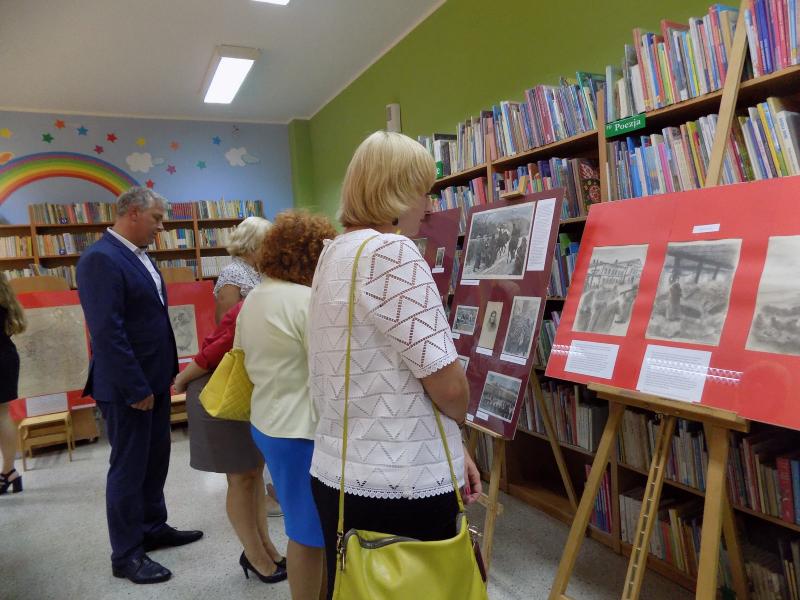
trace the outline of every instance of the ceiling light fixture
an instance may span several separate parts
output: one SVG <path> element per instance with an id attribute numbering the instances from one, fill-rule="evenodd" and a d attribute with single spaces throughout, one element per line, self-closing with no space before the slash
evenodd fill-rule
<path id="1" fill-rule="evenodd" d="M 259 49 L 223 45 L 215 48 L 203 87 L 205 103 L 214 103 L 229 104 L 233 100 L 260 53 Z"/>
<path id="2" fill-rule="evenodd" d="M 284 6 L 288 4 L 290 0 L 256 0 L 254 1 L 265 3 L 267 3 Z"/>

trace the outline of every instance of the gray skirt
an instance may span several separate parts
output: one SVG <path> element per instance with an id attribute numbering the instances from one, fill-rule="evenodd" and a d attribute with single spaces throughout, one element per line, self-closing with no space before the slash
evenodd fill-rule
<path id="1" fill-rule="evenodd" d="M 196 470 L 219 473 L 239 473 L 262 468 L 264 464 L 263 457 L 252 439 L 249 422 L 220 419 L 213 417 L 206 412 L 199 400 L 200 393 L 212 374 L 209 374 L 191 382 L 187 387 L 186 400 L 189 427 L 190 449 L 190 466 Z"/>

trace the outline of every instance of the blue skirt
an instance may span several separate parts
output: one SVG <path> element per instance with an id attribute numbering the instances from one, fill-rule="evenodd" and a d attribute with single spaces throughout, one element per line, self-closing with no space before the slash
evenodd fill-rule
<path id="1" fill-rule="evenodd" d="M 312 495 L 310 469 L 314 445 L 313 440 L 298 438 L 281 438 L 268 436 L 251 425 L 252 438 L 263 455 L 272 478 L 278 500 L 284 513 L 285 530 L 289 539 L 305 546 L 323 548 L 324 542 L 321 525 L 315 502 Z"/>

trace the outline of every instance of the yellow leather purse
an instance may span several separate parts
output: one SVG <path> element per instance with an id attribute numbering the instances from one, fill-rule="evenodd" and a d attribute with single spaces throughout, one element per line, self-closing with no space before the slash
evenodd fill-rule
<path id="1" fill-rule="evenodd" d="M 211 416 L 222 419 L 245 421 L 250 421 L 251 398 L 253 387 L 246 370 L 244 361 L 245 355 L 243 349 L 235 348 L 226 353 L 200 394 L 200 401 L 204 408 Z"/>
<path id="2" fill-rule="evenodd" d="M 349 299 L 348 333 L 345 366 L 342 463 L 337 535 L 337 568 L 333 596 L 334 600 L 407 600 L 416 598 L 428 600 L 486 600 L 488 596 L 473 550 L 464 507 L 459 491 L 445 434 L 437 407 L 432 405 L 447 457 L 451 478 L 456 495 L 459 509 L 457 520 L 458 533 L 453 538 L 437 541 L 423 541 L 391 534 L 353 529 L 344 534 L 344 498 L 347 439 L 352 324 L 353 320 L 357 263 L 369 238 L 361 244 L 354 261 Z"/>

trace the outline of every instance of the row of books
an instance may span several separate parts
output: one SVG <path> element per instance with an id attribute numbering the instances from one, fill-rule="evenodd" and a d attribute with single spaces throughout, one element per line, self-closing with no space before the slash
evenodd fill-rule
<path id="1" fill-rule="evenodd" d="M 610 534 L 613 526 L 613 515 L 610 476 L 610 471 L 606 469 L 603 476 L 598 494 L 596 498 L 590 522 L 594 527 Z M 587 481 L 592 466 L 586 463 L 585 470 Z"/>
<path id="2" fill-rule="evenodd" d="M 218 276 L 222 270 L 224 268 L 233 261 L 231 256 L 208 256 L 202 258 L 202 271 L 204 277 Z"/>
<path id="3" fill-rule="evenodd" d="M 677 127 L 664 128 L 660 134 L 627 138 L 609 143 L 609 193 L 611 198 L 627 198 L 703 188 L 718 116 L 713 114 Z M 734 121 L 723 164 L 722 182 L 726 184 L 800 174 L 800 114 L 785 109 L 781 101 L 771 97 L 765 102 L 748 109 L 748 116 L 740 116 Z"/>
<path id="4" fill-rule="evenodd" d="M 705 489 L 708 458 L 705 443 L 702 425 L 698 423 L 679 419 L 672 438 L 669 456 L 666 467 L 666 477 L 683 484 L 701 490 Z M 648 471 L 656 445 L 662 421 L 658 415 L 626 410 L 617 440 L 618 459 L 622 463 L 644 471 Z"/>
<path id="5" fill-rule="evenodd" d="M 800 29 L 800 12 L 798 8 L 797 0 L 748 0 L 748 5 L 745 9 L 744 15 L 749 49 L 749 54 L 755 76 L 761 76 L 800 63 L 800 41 L 797 34 Z"/>
<path id="6" fill-rule="evenodd" d="M 49 235 L 37 235 L 37 242 L 38 252 L 40 256 L 61 256 L 81 253 L 95 242 L 102 238 L 103 233 L 99 232 L 82 232 L 80 233 L 68 233 Z"/>
<path id="7" fill-rule="evenodd" d="M 728 490 L 734 503 L 777 518 L 789 523 L 800 524 L 800 438 L 788 432 L 776 433 L 774 429 L 745 436 L 732 434 L 730 457 L 728 463 Z"/>
<path id="8" fill-rule="evenodd" d="M 172 220 L 190 220 L 194 218 L 194 203 L 190 202 L 170 202 L 167 209 L 166 218 Z"/>
<path id="9" fill-rule="evenodd" d="M 702 526 L 703 500 L 698 497 L 683 501 L 662 494 L 657 520 L 654 524 L 649 547 L 650 553 L 691 577 L 696 577 L 700 546 L 700 535 Z M 636 529 L 645 491 L 642 486 L 620 493 L 619 499 L 621 538 L 624 542 L 632 545 L 637 533 Z M 720 581 L 721 587 L 731 588 L 732 579 L 727 553 L 721 547 L 720 554 Z"/>
<path id="10" fill-rule="evenodd" d="M 560 311 L 551 311 L 549 319 L 543 319 L 537 344 L 535 351 L 535 365 L 546 366 L 548 362 L 559 324 L 561 315 Z"/>
<path id="11" fill-rule="evenodd" d="M 550 283 L 548 285 L 548 296 L 557 297 L 566 297 L 569 286 L 571 282 L 575 267 L 580 246 L 580 243 L 572 240 L 569 234 L 560 232 L 558 242 L 554 249 L 554 258 L 553 267 L 551 271 Z"/>
<path id="12" fill-rule="evenodd" d="M 68 266 L 59 266 L 48 268 L 38 266 L 32 274 L 35 275 L 42 275 L 58 277 L 62 278 L 66 280 L 70 288 L 75 289 L 77 288 L 77 276 L 76 265 L 70 265 Z"/>
<path id="13" fill-rule="evenodd" d="M 620 66 L 610 65 L 606 67 L 605 88 L 607 122 L 648 111 L 707 94 L 722 87 L 727 72 L 738 13 L 738 8 L 714 4 L 703 17 L 691 17 L 686 24 L 662 19 L 658 33 L 639 28 L 633 29 L 633 44 L 626 44 Z M 748 76 L 751 70 L 748 65 L 744 76 Z"/>
<path id="14" fill-rule="evenodd" d="M 166 268 L 190 268 L 196 277 L 197 275 L 197 259 L 157 259 L 156 263 L 159 269 Z"/>
<path id="15" fill-rule="evenodd" d="M 0 258 L 23 257 L 28 257 L 32 256 L 32 245 L 30 236 L 5 236 L 0 239 Z"/>
<path id="16" fill-rule="evenodd" d="M 754 600 L 770 600 L 775 599 L 800 600 L 800 539 L 778 539 L 778 555 L 751 544 L 743 544 L 743 553 L 745 557 L 745 567 L 748 578 L 752 582 L 753 590 L 750 597 Z"/>
<path id="17" fill-rule="evenodd" d="M 196 206 L 198 219 L 237 218 L 243 219 L 250 216 L 264 217 L 262 200 L 220 200 L 216 201 L 206 200 L 201 200 L 193 203 Z"/>
<path id="18" fill-rule="evenodd" d="M 149 250 L 162 250 L 185 249 L 190 249 L 195 247 L 195 239 L 194 230 L 189 228 L 178 228 L 158 232 L 154 241 L 148 247 Z"/>
<path id="19" fill-rule="evenodd" d="M 231 227 L 229 228 L 199 229 L 201 247 L 226 247 L 230 242 L 231 236 L 235 228 Z"/>
<path id="20" fill-rule="evenodd" d="M 108 223 L 114 220 L 116 212 L 115 204 L 100 202 L 85 202 L 81 203 L 62 204 L 44 203 L 32 204 L 29 208 L 33 222 L 39 224 L 75 224 L 98 223 Z"/>
<path id="21" fill-rule="evenodd" d="M 461 209 L 459 224 L 459 233 L 464 234 L 466 230 L 466 216 L 470 208 L 475 205 L 482 205 L 487 203 L 487 195 L 486 177 L 478 177 L 468 182 L 467 186 L 452 186 L 442 189 L 439 193 L 433 197 L 433 209 L 437 211 L 442 211 L 457 208 Z"/>
<path id="22" fill-rule="evenodd" d="M 36 275 L 36 270 L 32 267 L 27 268 L 3 269 L 0 269 L 5 277 L 10 280 L 15 278 L 30 277 Z"/>
<path id="23" fill-rule="evenodd" d="M 554 158 L 529 163 L 512 170 L 504 171 L 502 175 L 502 191 L 518 191 L 522 193 L 534 193 L 561 187 L 566 189 L 565 201 L 562 206 L 561 220 L 588 215 L 589 205 L 600 202 L 600 181 L 597 161 L 583 158 L 566 159 Z M 519 181 L 525 176 L 525 189 L 519 190 Z"/>

